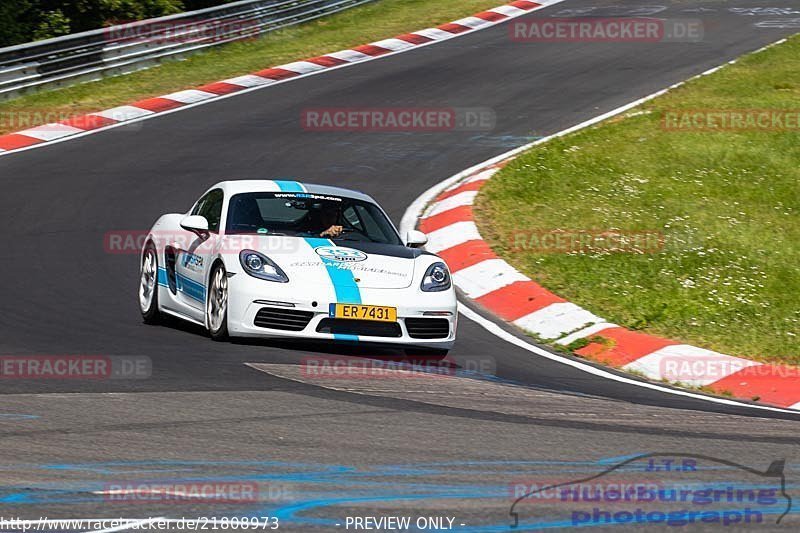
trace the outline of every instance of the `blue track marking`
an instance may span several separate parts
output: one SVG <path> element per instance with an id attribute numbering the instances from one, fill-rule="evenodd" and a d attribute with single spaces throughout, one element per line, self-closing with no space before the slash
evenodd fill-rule
<path id="1" fill-rule="evenodd" d="M 274 460 L 254 461 L 191 461 L 151 460 L 98 463 L 13 464 L 0 466 L 0 471 L 13 472 L 69 471 L 81 474 L 79 480 L 43 482 L 33 489 L 25 485 L 0 487 L 0 503 L 14 505 L 20 508 L 55 504 L 73 506 L 106 502 L 107 496 L 93 492 L 103 490 L 109 478 L 162 484 L 185 483 L 257 483 L 262 497 L 250 505 L 211 507 L 220 516 L 256 517 L 275 516 L 293 529 L 324 527 L 332 529 L 343 522 L 347 506 L 381 503 L 388 508 L 415 502 L 435 501 L 474 502 L 476 510 L 486 503 L 499 512 L 468 520 L 462 527 L 458 520 L 453 531 L 461 533 L 561 530 L 597 527 L 607 528 L 623 525 L 645 527 L 664 523 L 646 518 L 640 522 L 596 521 L 575 524 L 571 518 L 572 508 L 561 506 L 546 508 L 537 506 L 520 508 L 520 523 L 518 529 L 511 530 L 508 512 L 510 486 L 516 480 L 550 479 L 573 475 L 579 478 L 606 471 L 610 462 L 618 462 L 618 457 L 593 460 L 480 460 L 383 464 L 359 467 L 353 465 L 288 462 Z M 678 478 L 663 481 L 677 482 L 676 488 L 683 488 L 688 481 L 707 489 L 725 488 L 760 489 L 765 483 L 731 476 L 737 469 L 724 465 L 709 464 L 699 469 L 721 472 L 710 479 L 685 481 Z M 762 512 L 766 526 L 770 515 L 776 517 L 785 511 L 782 499 L 780 505 L 743 502 L 753 511 Z M 732 507 L 726 502 L 714 502 L 692 510 L 711 510 L 718 513 L 743 511 L 741 507 Z M 629 464 L 624 467 L 629 474 L 639 475 L 652 482 L 652 474 L 645 472 L 643 464 Z M 798 487 L 789 483 L 786 488 L 790 493 Z M 791 510 L 791 516 L 800 516 L 800 510 Z"/>
<path id="2" fill-rule="evenodd" d="M 12 421 L 31 420 L 38 419 L 41 417 L 37 415 L 26 414 L 12 413 L 0 413 L 0 422 L 5 421 Z"/>

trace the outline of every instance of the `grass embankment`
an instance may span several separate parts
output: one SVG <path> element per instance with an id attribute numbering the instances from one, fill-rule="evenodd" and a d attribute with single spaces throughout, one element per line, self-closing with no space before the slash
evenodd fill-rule
<path id="1" fill-rule="evenodd" d="M 0 135 L 38 124 L 36 116 L 54 116 L 67 117 L 126 104 L 141 99 L 160 95 L 251 72 L 284 63 L 340 50 L 403 33 L 445 23 L 503 4 L 503 0 L 382 0 L 316 21 L 270 33 L 259 39 L 223 46 L 181 61 L 169 62 L 152 69 L 58 90 L 29 95 L 0 104 Z"/>
<path id="2" fill-rule="evenodd" d="M 747 57 L 709 76 L 699 78 L 622 116 L 535 148 L 512 162 L 483 188 L 478 199 L 478 221 L 482 233 L 505 259 L 550 290 L 620 325 L 734 355 L 763 360 L 800 364 L 800 127 L 796 120 L 800 106 L 800 35 L 785 43 Z M 587 253 L 544 253 L 530 247 L 539 241 L 523 239 L 516 251 L 512 243 L 517 233 L 555 230 L 661 231 L 664 247 L 654 253 L 611 253 L 594 248 Z M 682 110 L 792 110 L 782 129 L 763 131 L 715 128 L 705 132 L 689 127 L 665 128 L 664 117 L 677 117 Z"/>

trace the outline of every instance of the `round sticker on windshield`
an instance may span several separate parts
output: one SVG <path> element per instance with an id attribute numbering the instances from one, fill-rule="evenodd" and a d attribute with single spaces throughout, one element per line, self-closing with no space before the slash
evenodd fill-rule
<path id="1" fill-rule="evenodd" d="M 315 251 L 318 255 L 325 259 L 343 262 L 358 262 L 367 259 L 367 255 L 361 251 L 350 248 L 333 246 L 316 247 Z"/>

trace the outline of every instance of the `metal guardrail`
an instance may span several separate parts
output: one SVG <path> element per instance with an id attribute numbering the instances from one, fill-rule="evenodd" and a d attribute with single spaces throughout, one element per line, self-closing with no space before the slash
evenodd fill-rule
<path id="1" fill-rule="evenodd" d="M 113 75 L 122 74 L 150 67 L 165 59 L 181 57 L 214 46 L 257 37 L 265 33 L 316 19 L 376 0 L 245 0 L 211 8 L 126 24 L 0 49 L 0 101 L 44 88 L 62 87 Z"/>

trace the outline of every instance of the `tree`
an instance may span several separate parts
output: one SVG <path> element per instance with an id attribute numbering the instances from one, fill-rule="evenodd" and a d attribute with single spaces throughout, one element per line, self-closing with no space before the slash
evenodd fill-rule
<path id="1" fill-rule="evenodd" d="M 33 40 L 40 40 L 58 36 L 65 35 L 70 33 L 70 20 L 66 17 L 62 11 L 57 9 L 53 11 L 49 11 L 42 14 L 39 23 L 35 29 L 33 35 Z"/>
<path id="2" fill-rule="evenodd" d="M 33 29 L 38 21 L 38 11 L 32 0 L 17 0 L 13 2 L 0 2 L 0 47 L 3 47 L 24 42 L 31 40 L 33 33 Z"/>
<path id="3" fill-rule="evenodd" d="M 0 47 L 66 34 L 96 29 L 117 23 L 122 23 L 174 14 L 187 10 L 193 10 L 226 3 L 233 0 L 0 0 Z"/>

